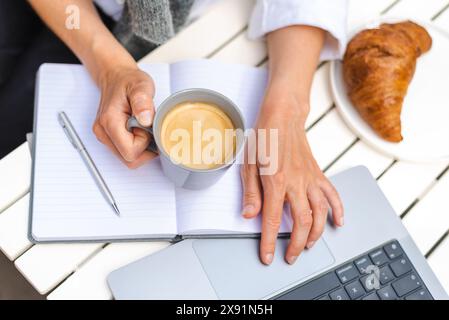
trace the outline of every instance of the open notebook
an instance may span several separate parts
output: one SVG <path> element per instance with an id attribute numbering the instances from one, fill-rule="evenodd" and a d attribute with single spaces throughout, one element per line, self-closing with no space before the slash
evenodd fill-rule
<path id="1" fill-rule="evenodd" d="M 78 65 L 46 64 L 40 67 L 37 77 L 33 173 L 30 212 L 30 239 L 35 242 L 128 240 L 147 239 L 165 239 L 176 240 L 184 237 L 232 237 L 257 235 L 260 231 L 260 219 L 247 220 L 241 217 L 241 185 L 238 165 L 233 165 L 217 184 L 205 190 L 194 191 L 177 188 L 163 175 L 158 159 L 136 170 L 129 170 L 103 145 L 93 135 L 92 126 L 100 99 L 99 92 L 84 68 Z M 218 91 L 233 100 L 241 109 L 248 127 L 253 124 L 262 99 L 267 77 L 265 70 L 246 66 L 224 64 L 210 60 L 194 60 L 168 64 L 157 64 L 141 65 L 142 69 L 151 74 L 156 84 L 155 106 L 172 93 L 187 88 L 207 88 Z M 95 184 L 77 151 L 70 144 L 57 120 L 57 115 L 61 110 L 66 112 L 109 187 L 121 211 L 121 218 L 115 215 Z M 291 228 L 290 216 L 285 214 L 280 232 L 289 232 Z"/>

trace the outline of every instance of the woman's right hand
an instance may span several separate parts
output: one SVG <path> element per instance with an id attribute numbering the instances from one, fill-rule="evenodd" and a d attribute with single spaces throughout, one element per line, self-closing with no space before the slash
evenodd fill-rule
<path id="1" fill-rule="evenodd" d="M 97 138 L 106 145 L 130 168 L 135 168 L 154 158 L 155 154 L 145 151 L 151 137 L 143 130 L 135 128 L 131 134 L 126 128 L 127 119 L 132 115 L 136 116 L 141 125 L 147 126 L 151 124 L 154 113 L 153 99 L 154 93 L 154 84 L 150 76 L 139 69 L 134 59 L 107 28 L 101 19 L 96 9 L 93 1 L 77 0 L 27 0 L 42 19 L 75 54 L 87 69 L 101 91 L 101 100 L 96 119 L 93 125 L 93 130 Z M 67 28 L 67 10 L 69 6 L 78 8 L 78 14 L 82 19 L 82 28 Z"/>
<path id="2" fill-rule="evenodd" d="M 99 141 L 104 144 L 130 168 L 136 168 L 140 166 L 154 158 L 156 154 L 146 150 L 151 138 L 149 134 L 142 129 L 136 128 L 131 132 L 127 131 L 126 125 L 128 119 L 131 115 L 135 115 L 137 119 L 142 126 L 151 126 L 154 115 L 154 106 L 153 99 L 155 90 L 152 78 L 146 73 L 140 70 L 136 64 L 129 66 L 115 67 L 111 70 L 105 72 L 98 81 L 101 93 L 101 99 L 96 118 L 93 127 L 93 131 Z"/>

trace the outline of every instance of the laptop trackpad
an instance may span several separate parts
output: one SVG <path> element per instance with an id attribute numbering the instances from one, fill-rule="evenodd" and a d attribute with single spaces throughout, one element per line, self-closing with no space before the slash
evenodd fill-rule
<path id="1" fill-rule="evenodd" d="M 319 240 L 311 250 L 307 250 L 302 253 L 294 265 L 288 265 L 284 259 L 285 250 L 288 243 L 288 239 L 279 239 L 277 244 L 275 257 L 271 266 L 266 266 L 261 263 L 258 256 L 259 239 L 218 239 L 211 241 L 194 241 L 193 247 L 219 299 L 261 299 L 292 284 L 299 282 L 306 277 L 318 272 L 331 265 L 335 261 L 324 240 Z"/>

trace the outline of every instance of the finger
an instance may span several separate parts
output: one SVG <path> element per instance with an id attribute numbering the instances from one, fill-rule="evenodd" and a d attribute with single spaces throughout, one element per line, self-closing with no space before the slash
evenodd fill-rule
<path id="1" fill-rule="evenodd" d="M 134 169 L 138 168 L 157 157 L 158 155 L 152 152 L 148 151 L 145 151 L 135 160 L 131 162 L 124 161 L 128 168 L 133 169 Z"/>
<path id="2" fill-rule="evenodd" d="M 132 111 L 139 123 L 143 126 L 147 127 L 151 125 L 153 120 L 154 114 L 154 102 L 153 104 L 154 89 L 153 85 L 151 81 L 141 81 L 136 84 L 132 85 L 128 90 L 128 98 Z"/>
<path id="3" fill-rule="evenodd" d="M 259 213 L 261 209 L 261 205 L 262 201 L 261 197 L 261 189 L 258 172 L 257 166 L 254 164 L 249 164 L 245 163 L 241 168 L 241 177 L 243 189 L 243 204 L 242 215 L 246 218 L 252 218 L 256 217 Z"/>
<path id="4" fill-rule="evenodd" d="M 330 206 L 332 210 L 332 214 L 334 223 L 341 228 L 344 224 L 344 210 L 342 202 L 338 193 L 332 184 L 328 181 L 326 181 L 320 186 L 322 191 L 326 197 Z"/>
<path id="5" fill-rule="evenodd" d="M 134 128 L 133 127 L 132 132 L 134 136 L 134 139 L 133 144 L 134 142 L 134 147 L 138 149 L 139 150 L 143 148 L 146 149 L 151 141 L 152 140 L 152 136 L 146 131 L 142 129 L 138 128 Z"/>
<path id="6" fill-rule="evenodd" d="M 274 255 L 277 237 L 282 218 L 284 198 L 284 191 L 280 190 L 274 191 L 273 187 L 267 188 L 264 184 L 264 200 L 262 212 L 262 230 L 260 248 L 260 257 L 262 262 L 268 265 L 272 262 Z"/>
<path id="7" fill-rule="evenodd" d="M 305 192 L 298 197 L 297 193 L 288 195 L 288 199 L 290 204 L 291 212 L 293 220 L 293 226 L 291 234 L 290 242 L 287 249 L 285 257 L 286 261 L 290 264 L 293 264 L 297 259 L 301 252 L 304 250 L 313 221 L 312 213 L 307 199 L 306 193 Z"/>
<path id="8" fill-rule="evenodd" d="M 137 159 L 131 162 L 125 160 L 112 142 L 109 137 L 104 130 L 98 123 L 94 127 L 94 132 L 97 138 L 100 142 L 108 147 L 127 167 L 133 169 L 137 168 L 157 157 L 157 154 L 149 151 L 146 151 L 140 155 Z"/>
<path id="9" fill-rule="evenodd" d="M 127 118 L 125 114 L 116 114 L 118 115 L 109 116 L 104 126 L 103 126 L 107 134 L 121 155 L 126 161 L 131 162 L 135 161 L 146 149 L 150 141 L 150 135 L 141 129 L 136 129 L 131 133 L 126 128 L 126 124 Z"/>
<path id="10" fill-rule="evenodd" d="M 323 232 L 327 218 L 328 213 L 329 209 L 329 204 L 327 200 L 322 191 L 318 188 L 313 188 L 308 191 L 308 196 L 309 202 L 312 212 L 313 219 L 313 223 L 306 243 L 306 246 L 309 250 L 321 236 Z"/>
<path id="11" fill-rule="evenodd" d="M 104 129 L 99 123 L 97 119 L 93 126 L 93 131 L 98 141 L 105 145 L 116 155 L 121 159 L 124 160 L 118 151 L 115 147 L 107 134 Z"/>

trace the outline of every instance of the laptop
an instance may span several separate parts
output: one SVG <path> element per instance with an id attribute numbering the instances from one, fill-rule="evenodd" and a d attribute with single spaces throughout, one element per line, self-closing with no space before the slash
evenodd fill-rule
<path id="1" fill-rule="evenodd" d="M 258 258 L 258 239 L 192 239 L 182 241 L 112 272 L 107 280 L 115 299 L 268 299 L 369 300 L 388 300 L 401 299 L 410 300 L 445 299 L 449 298 L 433 272 L 367 169 L 363 167 L 355 167 L 333 176 L 331 180 L 339 192 L 345 207 L 345 227 L 336 229 L 329 220 L 321 239 L 311 249 L 304 251 L 293 266 L 284 262 L 284 253 L 289 239 L 278 239 L 274 261 L 270 266 L 263 265 Z"/>

